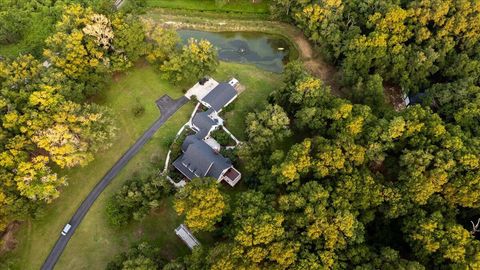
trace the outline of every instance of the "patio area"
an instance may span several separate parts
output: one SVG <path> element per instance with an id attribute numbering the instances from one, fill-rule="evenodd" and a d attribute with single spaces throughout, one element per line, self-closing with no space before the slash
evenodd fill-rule
<path id="1" fill-rule="evenodd" d="M 189 99 L 191 99 L 194 95 L 199 100 L 201 100 L 212 91 L 215 87 L 219 85 L 219 83 L 210 77 L 207 81 L 202 82 L 198 82 L 186 92 L 185 96 Z"/>

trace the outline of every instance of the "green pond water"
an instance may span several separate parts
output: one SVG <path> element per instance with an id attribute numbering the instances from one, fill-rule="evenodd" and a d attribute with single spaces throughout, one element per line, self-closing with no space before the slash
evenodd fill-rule
<path id="1" fill-rule="evenodd" d="M 219 59 L 225 61 L 253 64 L 262 69 L 269 71 L 278 73 L 282 72 L 285 64 L 297 57 L 297 52 L 290 42 L 282 36 L 258 32 L 211 32 L 192 30 L 186 30 L 182 29 L 177 31 L 183 43 L 187 42 L 189 38 L 200 39 L 207 39 L 217 48 Z"/>

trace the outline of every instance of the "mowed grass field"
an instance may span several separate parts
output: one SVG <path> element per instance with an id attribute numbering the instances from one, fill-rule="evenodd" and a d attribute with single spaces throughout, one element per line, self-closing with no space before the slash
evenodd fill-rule
<path id="1" fill-rule="evenodd" d="M 109 150 L 98 154 L 95 160 L 86 167 L 70 170 L 67 175 L 69 184 L 62 192 L 60 198 L 46 208 L 42 216 L 34 220 L 27 220 L 16 235 L 19 242 L 18 248 L 8 256 L 12 269 L 39 269 L 55 242 L 62 228 L 69 220 L 74 212 L 94 186 L 122 155 L 135 141 L 160 115 L 154 101 L 164 94 L 168 94 L 175 99 L 183 95 L 181 90 L 159 79 L 159 75 L 149 66 L 134 69 L 112 83 L 111 87 L 104 92 L 102 96 L 97 98 L 98 103 L 111 107 L 117 118 L 118 136 Z M 106 235 L 107 239 L 116 239 L 109 245 L 102 243 L 96 249 L 90 251 L 103 259 L 107 259 L 130 244 L 116 246 L 124 241 L 119 235 L 105 227 L 96 227 L 95 223 L 88 222 L 93 218 L 103 218 L 103 205 L 105 197 L 119 187 L 129 173 L 142 168 L 152 162 L 161 162 L 165 156 L 168 143 L 174 136 L 183 123 L 187 121 L 193 106 L 190 102 L 182 108 L 156 133 L 154 137 L 128 165 L 95 204 L 73 238 L 71 243 L 75 244 L 77 237 L 83 231 L 91 231 L 94 236 Z M 84 260 L 84 262 L 71 269 L 81 269 L 80 265 L 96 265 L 96 261 L 90 257 L 81 248 L 75 258 Z M 138 102 L 145 107 L 145 113 L 139 117 L 134 117 L 132 111 Z M 93 238 L 79 240 L 87 241 Z M 59 269 L 65 269 L 60 265 Z M 66 252 L 68 256 L 69 247 Z"/>
<path id="2" fill-rule="evenodd" d="M 147 0 L 147 6 L 152 7 L 176 9 L 194 10 L 203 11 L 226 12 L 253 13 L 257 13 L 264 14 L 269 13 L 269 5 L 271 4 L 271 0 L 257 0 L 256 3 L 252 3 L 252 0 L 230 0 L 229 3 L 222 5 L 215 4 L 215 0 Z"/>
<path id="3" fill-rule="evenodd" d="M 152 67 L 141 66 L 113 80 L 111 87 L 94 100 L 99 103 L 110 106 L 117 116 L 119 132 L 112 148 L 106 152 L 98 154 L 94 162 L 86 167 L 70 170 L 68 174 L 69 186 L 64 189 L 59 199 L 47 207 L 42 216 L 37 219 L 25 221 L 17 235 L 19 246 L 7 258 L 10 269 L 33 270 L 39 269 L 55 242 L 61 230 L 93 187 L 118 159 L 150 125 L 160 115 L 154 101 L 164 94 L 168 94 L 175 99 L 184 94 L 180 87 L 173 86 L 162 80 Z M 188 103 L 177 112 L 154 136 L 113 181 L 95 203 L 73 236 L 58 263 L 55 269 L 104 269 L 106 265 L 116 255 L 125 250 L 138 241 L 147 240 L 161 248 L 162 255 L 170 259 L 190 251 L 176 236 L 173 231 L 182 221 L 175 213 L 172 206 L 172 198 L 166 198 L 159 207 L 143 220 L 119 229 L 113 228 L 106 223 L 105 204 L 108 198 L 135 172 L 153 166 L 162 168 L 169 144 L 178 130 L 188 119 L 193 109 L 194 104 Z M 220 81 L 235 77 L 247 88 L 233 104 L 232 108 L 225 114 L 228 128 L 239 138 L 244 139 L 244 118 L 249 111 L 263 107 L 270 92 L 280 85 L 280 75 L 260 70 L 253 66 L 222 62 L 213 78 Z M 132 110 L 140 104 L 144 106 L 145 112 L 141 117 L 134 117 Z M 201 242 L 207 244 L 212 240 L 207 235 L 199 237 Z"/>
<path id="4" fill-rule="evenodd" d="M 247 114 L 254 111 L 263 109 L 267 104 L 267 99 L 271 92 L 282 86 L 282 79 L 280 74 L 265 71 L 251 65 L 247 65 L 221 62 L 220 66 L 214 76 L 217 81 L 226 81 L 233 77 L 239 80 L 240 84 L 245 85 L 245 91 L 241 93 L 237 99 L 226 108 L 224 112 L 222 112 L 224 119 L 226 120 L 225 125 L 239 140 L 245 140 L 245 119 Z"/>

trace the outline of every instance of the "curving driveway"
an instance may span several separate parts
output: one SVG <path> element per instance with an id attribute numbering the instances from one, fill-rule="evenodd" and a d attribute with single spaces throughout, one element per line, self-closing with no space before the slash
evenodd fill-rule
<path id="1" fill-rule="evenodd" d="M 93 204 L 106 187 L 123 168 L 139 151 L 161 126 L 181 107 L 189 101 L 185 96 L 173 101 L 167 94 L 155 102 L 160 109 L 161 115 L 140 138 L 136 141 L 134 145 L 129 148 L 100 181 L 89 194 L 77 210 L 69 222 L 72 227 L 66 236 L 61 235 L 59 231 L 59 238 L 44 263 L 41 269 L 44 270 L 52 270 L 73 234 Z"/>

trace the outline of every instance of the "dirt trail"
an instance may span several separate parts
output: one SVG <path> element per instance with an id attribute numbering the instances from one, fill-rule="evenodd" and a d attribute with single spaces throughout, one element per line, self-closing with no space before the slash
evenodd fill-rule
<path id="1" fill-rule="evenodd" d="M 304 35 L 301 31 L 296 28 L 288 26 L 292 28 L 289 34 L 290 37 L 296 44 L 300 54 L 300 59 L 308 71 L 315 76 L 323 80 L 326 84 L 330 86 L 332 90 L 332 93 L 338 96 L 343 96 L 341 89 L 337 81 L 338 76 L 338 72 L 334 66 L 326 62 L 318 53 L 314 51 L 312 44 L 310 42 Z"/>

